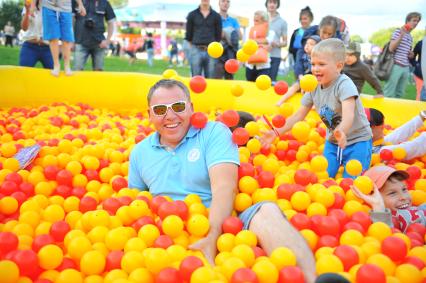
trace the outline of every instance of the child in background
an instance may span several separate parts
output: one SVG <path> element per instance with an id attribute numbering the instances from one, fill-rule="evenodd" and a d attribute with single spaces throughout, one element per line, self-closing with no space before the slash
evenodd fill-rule
<path id="1" fill-rule="evenodd" d="M 342 41 L 338 39 L 331 38 L 322 41 L 313 47 L 312 56 L 312 72 L 318 81 L 318 85 L 314 91 L 305 93 L 301 101 L 301 106 L 298 111 L 287 119 L 285 126 L 277 129 L 280 135 L 290 130 L 296 122 L 303 120 L 312 108 L 314 106 L 327 128 L 327 132 L 326 141 L 323 154 L 328 159 L 328 166 L 327 170 L 330 177 L 335 177 L 340 165 L 345 165 L 348 160 L 355 159 L 360 161 L 364 170 L 368 169 L 371 161 L 372 145 L 372 133 L 355 85 L 347 76 L 340 73 L 344 66 L 345 54 L 345 47 Z M 262 144 L 265 146 L 273 142 L 276 136 L 272 130 L 265 133 L 262 139 Z M 345 171 L 343 176 L 354 178 Z M 339 132 L 339 139 L 337 140 L 335 136 Z"/>
<path id="2" fill-rule="evenodd" d="M 351 42 L 346 50 L 346 56 L 345 65 L 343 69 L 343 73 L 347 75 L 353 81 L 357 88 L 360 95 L 365 82 L 366 80 L 376 91 L 378 96 L 383 97 L 383 92 L 380 83 L 378 79 L 367 65 L 360 61 L 361 47 L 359 43 L 355 42 Z"/>
<path id="3" fill-rule="evenodd" d="M 71 46 L 74 41 L 74 36 L 72 18 L 72 7 L 71 0 L 42 0 L 43 34 L 43 39 L 48 40 L 53 59 L 54 65 L 51 74 L 57 77 L 59 76 L 60 69 L 59 54 L 59 40 L 61 40 L 63 44 L 64 71 L 66 75 L 72 75 L 70 60 Z M 86 11 L 81 0 L 76 0 L 78 5 L 78 10 L 81 16 L 86 16 Z M 32 1 L 32 11 L 35 11 L 35 1 Z"/>
<path id="4" fill-rule="evenodd" d="M 358 187 L 350 186 L 356 196 L 362 199 L 371 206 L 370 216 L 373 222 L 383 222 L 406 233 L 407 228 L 413 223 L 419 223 L 426 226 L 426 213 L 425 215 L 426 203 L 418 207 L 412 205 L 412 200 L 405 182 L 409 177 L 408 173 L 404 171 L 398 170 L 388 166 L 375 166 L 366 171 L 364 175 L 369 177 L 374 182 L 374 192 L 370 195 L 366 195 L 359 191 Z"/>
<path id="5" fill-rule="evenodd" d="M 263 75 L 270 75 L 271 60 L 269 56 L 269 52 L 271 48 L 269 44 L 272 42 L 275 33 L 269 29 L 268 16 L 265 11 L 256 11 L 254 15 L 254 26 L 250 29 L 249 38 L 256 41 L 259 46 L 258 50 L 255 54 L 251 56 L 246 64 L 246 80 L 254 82 L 258 76 Z M 267 54 L 262 62 L 258 61 L 253 61 L 253 57 L 261 57 L 257 54 L 264 54 L 267 53 Z"/>
<path id="6" fill-rule="evenodd" d="M 366 108 L 365 111 L 371 127 L 373 136 L 373 153 L 380 153 L 381 150 L 385 149 L 392 150 L 396 148 L 403 148 L 406 153 L 404 160 L 410 160 L 417 157 L 421 157 L 426 154 L 426 132 L 422 132 L 419 136 L 411 140 L 408 138 L 412 137 L 417 130 L 424 126 L 424 122 L 426 121 L 426 110 L 424 110 L 407 122 L 394 130 L 390 134 L 384 135 L 384 116 L 382 112 L 373 108 Z"/>
<path id="7" fill-rule="evenodd" d="M 298 57 L 298 62 L 295 63 L 302 66 L 303 66 L 304 74 L 310 74 L 311 72 L 311 54 L 313 47 L 322 39 L 317 35 L 313 35 L 308 38 L 304 47 L 304 49 L 305 53 L 299 58 Z M 281 105 L 290 98 L 296 93 L 300 90 L 300 83 L 299 81 L 303 75 L 299 75 L 298 79 L 297 80 L 288 90 L 277 103 L 276 105 L 279 106 Z"/>

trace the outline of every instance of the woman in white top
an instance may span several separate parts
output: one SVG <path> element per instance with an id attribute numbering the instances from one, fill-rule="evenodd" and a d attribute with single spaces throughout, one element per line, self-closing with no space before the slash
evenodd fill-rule
<path id="1" fill-rule="evenodd" d="M 49 42 L 42 39 L 42 12 L 39 6 L 41 5 L 40 0 L 33 0 L 37 2 L 36 3 L 36 8 L 33 14 L 31 14 L 30 9 L 31 4 L 27 1 L 25 1 L 25 6 L 23 10 L 23 17 L 21 23 L 21 29 L 25 31 L 23 38 L 24 42 L 20 51 L 19 61 L 19 65 L 22 66 L 34 67 L 39 60 L 45 69 L 53 69 L 53 59 L 49 47 Z"/>

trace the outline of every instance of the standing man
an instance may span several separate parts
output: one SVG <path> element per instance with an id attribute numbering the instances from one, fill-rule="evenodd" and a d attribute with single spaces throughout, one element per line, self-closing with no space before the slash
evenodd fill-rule
<path id="1" fill-rule="evenodd" d="M 222 56 L 218 58 L 216 65 L 214 77 L 218 79 L 224 78 L 228 80 L 233 80 L 233 74 L 227 73 L 224 68 L 225 62 L 229 59 L 235 59 L 238 48 L 238 43 L 242 36 L 239 23 L 236 19 L 228 15 L 228 10 L 230 6 L 230 0 L 219 0 L 220 15 L 222 19 L 222 38 L 221 42 L 224 48 L 224 51 Z"/>
<path id="2" fill-rule="evenodd" d="M 205 78 L 213 78 L 216 60 L 208 55 L 207 48 L 210 43 L 215 41 L 219 42 L 222 37 L 222 20 L 219 14 L 211 8 L 210 0 L 201 0 L 200 6 L 196 9 L 190 12 L 187 17 L 186 30 L 186 34 L 185 38 L 191 45 L 191 70 L 192 76 L 201 75 L 204 73 Z"/>
<path id="3" fill-rule="evenodd" d="M 383 89 L 385 97 L 401 98 L 404 96 L 406 87 L 410 75 L 409 64 L 410 66 L 409 59 L 414 56 L 412 49 L 413 39 L 410 33 L 417 25 L 421 19 L 421 14 L 417 12 L 411 12 L 406 17 L 405 24 L 403 27 L 396 29 L 392 35 L 389 47 L 389 52 L 394 52 L 394 62 L 389 79 L 386 82 Z"/>
<path id="4" fill-rule="evenodd" d="M 189 194 L 195 194 L 199 195 L 205 206 L 209 208 L 209 217 L 210 229 L 206 236 L 189 246 L 190 249 L 202 251 L 207 260 L 213 264 L 217 252 L 216 247 L 217 238 L 222 234 L 222 222 L 232 214 L 238 183 L 238 171 L 239 159 L 238 148 L 232 141 L 232 136 L 230 130 L 220 122 L 208 122 L 204 128 L 200 129 L 192 127 L 190 122 L 193 109 L 188 88 L 181 82 L 173 80 L 159 80 L 150 90 L 147 97 L 149 108 L 148 112 L 150 121 L 157 131 L 139 143 L 134 147 L 130 156 L 129 177 L 129 187 L 149 191 L 155 196 L 159 195 L 168 196 L 175 200 L 182 200 Z M 246 209 L 240 216 L 245 228 L 256 234 L 263 249 L 269 254 L 278 247 L 285 246 L 292 250 L 297 258 L 297 262 L 303 271 L 307 282 L 315 282 L 315 261 L 312 253 L 303 237 L 289 222 L 275 203 L 269 202 L 260 202 Z"/>
<path id="5" fill-rule="evenodd" d="M 75 13 L 75 62 L 75 70 L 83 70 L 87 60 L 90 54 L 92 60 L 92 69 L 95 71 L 102 71 L 104 67 L 104 59 L 106 51 L 109 47 L 115 24 L 115 14 L 108 0 L 83 0 L 83 4 L 87 12 L 86 16 L 81 16 L 77 13 Z M 105 28 L 104 20 L 107 22 L 107 37 L 104 36 Z"/>
<path id="6" fill-rule="evenodd" d="M 270 77 L 273 82 L 276 82 L 278 72 L 281 61 L 281 48 L 287 46 L 287 23 L 280 15 L 277 10 L 280 6 L 280 0 L 266 0 L 265 5 L 267 9 L 269 16 L 269 29 L 275 33 L 274 40 L 270 43 L 272 48 L 270 52 L 271 64 L 270 73 Z"/>
<path id="7" fill-rule="evenodd" d="M 12 47 L 13 47 L 13 40 L 15 33 L 15 29 L 13 25 L 12 26 L 11 21 L 8 21 L 6 25 L 4 26 L 5 40 L 5 46 L 11 45 L 9 46 Z"/>

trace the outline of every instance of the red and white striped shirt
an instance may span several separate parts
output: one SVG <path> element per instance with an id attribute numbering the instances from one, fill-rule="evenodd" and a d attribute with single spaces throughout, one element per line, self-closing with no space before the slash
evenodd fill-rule
<path id="1" fill-rule="evenodd" d="M 410 33 L 405 33 L 400 43 L 396 49 L 394 55 L 394 60 L 396 64 L 406 67 L 409 66 L 409 59 L 408 57 L 410 50 L 411 52 L 413 39 Z M 392 36 L 391 40 L 396 40 L 400 35 L 400 29 L 396 29 Z"/>

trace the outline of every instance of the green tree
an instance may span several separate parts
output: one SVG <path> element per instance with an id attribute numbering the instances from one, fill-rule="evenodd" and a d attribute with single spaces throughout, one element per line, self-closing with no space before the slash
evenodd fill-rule
<path id="1" fill-rule="evenodd" d="M 353 42 L 363 43 L 363 40 L 361 36 L 359 35 L 353 35 L 350 37 L 350 41 Z"/>
<path id="2" fill-rule="evenodd" d="M 392 27 L 385 29 L 381 29 L 373 33 L 369 38 L 369 42 L 375 45 L 382 47 L 391 39 L 392 34 L 395 30 L 398 27 Z M 418 28 L 411 32 L 411 34 L 413 38 L 413 46 L 424 37 L 425 33 L 424 30 Z"/>
<path id="3" fill-rule="evenodd" d="M 23 2 L 21 1 L 9 0 L 3 0 L 5 1 L 0 1 L 0 30 L 1 28 L 2 30 L 9 20 L 15 28 L 15 30 L 17 33 L 20 29 L 21 13 L 23 6 Z"/>
<path id="4" fill-rule="evenodd" d="M 109 0 L 109 1 L 113 8 L 121 8 L 127 5 L 128 4 L 128 0 Z"/>

